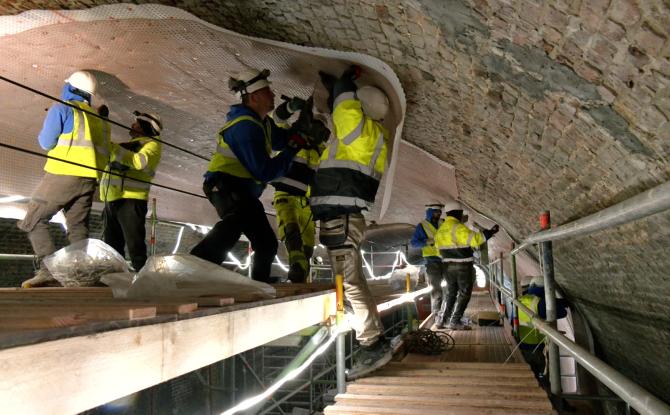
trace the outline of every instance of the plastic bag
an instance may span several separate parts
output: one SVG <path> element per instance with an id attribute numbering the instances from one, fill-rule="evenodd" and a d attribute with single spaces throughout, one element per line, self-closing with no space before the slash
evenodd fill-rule
<path id="1" fill-rule="evenodd" d="M 271 285 L 259 282 L 192 255 L 184 254 L 176 255 L 154 256 L 150 257 L 145 265 L 133 279 L 125 294 L 126 298 L 183 297 L 194 297 L 206 295 L 216 295 L 234 297 L 236 301 L 247 301 L 276 298 L 276 291 Z M 104 281 L 114 289 L 115 296 L 122 293 L 127 280 L 127 276 L 121 275 L 114 275 Z"/>
<path id="2" fill-rule="evenodd" d="M 128 272 L 129 269 L 123 257 L 110 246 L 102 241 L 95 239 L 85 239 L 67 246 L 44 258 L 43 262 L 54 278 L 62 285 L 66 287 L 83 287 L 96 285 L 104 274 L 119 272 Z"/>

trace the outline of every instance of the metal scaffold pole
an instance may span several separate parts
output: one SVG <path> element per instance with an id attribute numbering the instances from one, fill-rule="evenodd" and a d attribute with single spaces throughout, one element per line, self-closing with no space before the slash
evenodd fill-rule
<path id="1" fill-rule="evenodd" d="M 512 300 L 516 300 L 518 297 L 518 282 L 516 262 L 516 256 L 510 254 L 511 268 L 511 273 L 512 285 L 511 289 L 512 293 Z M 514 335 L 518 336 L 519 321 L 518 316 L 518 307 L 512 302 L 512 309 L 513 329 Z M 514 248 L 516 244 L 512 243 L 512 251 Z"/>
<path id="2" fill-rule="evenodd" d="M 338 335 L 336 341 L 336 368 L 337 390 L 338 393 L 346 393 L 346 354 L 345 339 L 346 333 L 343 332 Z M 338 329 L 340 328 L 343 323 L 344 318 L 343 279 L 345 278 L 339 273 L 336 277 L 336 288 L 337 310 L 336 318 Z"/>
<path id="3" fill-rule="evenodd" d="M 542 268 L 544 279 L 544 283 L 546 310 L 546 320 L 555 330 L 556 326 L 557 309 L 555 291 L 554 269 L 552 241 L 541 242 L 542 246 Z M 558 346 L 555 342 L 551 341 L 548 346 L 549 350 L 548 362 L 551 392 L 555 396 L 559 396 L 561 392 L 560 358 Z M 542 230 L 549 230 L 551 223 L 549 211 L 545 211 L 540 216 L 540 226 Z"/>

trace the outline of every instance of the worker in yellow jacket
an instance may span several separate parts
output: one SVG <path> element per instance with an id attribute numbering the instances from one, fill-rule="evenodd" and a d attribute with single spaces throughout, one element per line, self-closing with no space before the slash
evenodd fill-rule
<path id="1" fill-rule="evenodd" d="M 136 118 L 129 132 L 131 140 L 120 144 L 112 144 L 112 154 L 111 161 L 107 170 L 111 173 L 104 173 L 100 185 L 100 198 L 105 204 L 103 212 L 103 240 L 124 256 L 124 246 L 128 246 L 128 255 L 135 270 L 139 271 L 146 261 L 147 257 L 145 221 L 148 209 L 149 184 L 153 179 L 161 157 L 161 145 L 159 137 L 163 127 L 159 115 L 135 112 Z"/>
<path id="2" fill-rule="evenodd" d="M 319 241 L 328 248 L 333 275 L 344 275 L 345 298 L 351 305 L 354 314 L 352 324 L 361 347 L 347 376 L 352 379 L 362 376 L 387 363 L 392 356 L 389 340 L 385 339 L 383 327 L 363 272 L 360 248 L 366 229 L 366 224 L 362 212 L 373 206 L 380 181 L 386 167 L 388 132 L 381 123 L 389 109 L 389 100 L 385 93 L 378 88 L 370 85 L 356 85 L 354 81 L 360 73 L 360 68 L 353 66 L 337 78 L 330 74 L 320 73 L 322 82 L 328 91 L 334 129 L 334 135 L 322 155 L 312 188 L 310 200 L 315 220 L 320 220 Z"/>
<path id="3" fill-rule="evenodd" d="M 467 330 L 471 328 L 462 322 L 462 317 L 470 299 L 475 279 L 474 262 L 474 250 L 478 248 L 499 231 L 498 225 L 494 225 L 491 229 L 480 232 L 474 231 L 467 227 L 463 222 L 463 209 L 458 202 L 452 201 L 445 204 L 446 218 L 439 228 L 434 242 L 440 251 L 443 263 L 446 267 L 445 273 L 447 285 L 446 290 L 446 298 L 443 302 L 439 315 L 443 320 L 434 322 L 438 329 L 444 327 L 445 323 L 448 330 Z"/>
<path id="4" fill-rule="evenodd" d="M 91 73 L 86 71 L 76 71 L 68 77 L 62 90 L 61 99 L 69 103 L 73 107 L 60 103 L 54 104 L 49 110 L 38 138 L 39 143 L 49 157 L 44 167 L 45 174 L 33 194 L 24 219 L 18 222 L 17 226 L 27 234 L 37 258 L 35 275 L 26 286 L 40 285 L 52 278 L 42 262 L 44 257 L 53 253 L 56 249 L 48 230 L 48 222 L 60 210 L 64 211 L 68 241 L 72 243 L 88 238 L 89 229 L 88 223 L 96 185 L 100 174 L 96 169 L 103 170 L 109 159 L 109 126 L 107 122 L 87 112 L 97 112 L 90 106 L 97 89 L 97 81 Z"/>
<path id="5" fill-rule="evenodd" d="M 290 167 L 285 175 L 274 180 L 270 183 L 275 189 L 273 204 L 276 210 L 279 239 L 283 241 L 287 249 L 289 257 L 288 279 L 294 283 L 304 283 L 307 279 L 310 269 L 309 261 L 314 251 L 315 239 L 315 227 L 309 201 L 310 186 L 320 161 L 320 156 L 325 148 L 325 142 L 314 142 L 310 148 L 303 148 L 296 154 Z M 274 121 L 283 128 L 289 128 L 288 120 L 294 112 L 302 110 L 305 106 L 305 101 L 297 97 L 290 98 L 284 97 L 285 101 L 276 108 L 273 114 Z"/>

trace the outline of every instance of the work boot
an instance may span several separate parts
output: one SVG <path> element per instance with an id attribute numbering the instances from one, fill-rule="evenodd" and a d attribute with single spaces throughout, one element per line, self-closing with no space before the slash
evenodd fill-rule
<path id="1" fill-rule="evenodd" d="M 459 321 L 451 321 L 446 327 L 446 329 L 451 330 L 462 330 L 466 331 L 468 330 L 472 330 L 471 326 L 466 324 L 461 320 L 457 320 Z"/>
<path id="2" fill-rule="evenodd" d="M 22 288 L 29 288 L 43 286 L 57 281 L 55 279 L 45 266 L 40 267 L 35 273 L 33 277 L 23 282 L 21 285 Z"/>
<path id="3" fill-rule="evenodd" d="M 305 283 L 306 279 L 306 273 L 302 266 L 297 263 L 293 263 L 295 264 L 291 264 L 288 273 L 288 279 L 293 283 Z"/>
<path id="4" fill-rule="evenodd" d="M 361 346 L 354 358 L 354 362 L 352 368 L 347 371 L 347 380 L 353 380 L 366 375 L 383 366 L 391 360 L 393 353 L 390 343 L 385 339 L 381 339 L 371 346 Z"/>

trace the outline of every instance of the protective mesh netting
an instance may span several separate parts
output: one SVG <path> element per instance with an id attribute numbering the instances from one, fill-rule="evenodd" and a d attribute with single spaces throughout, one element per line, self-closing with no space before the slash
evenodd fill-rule
<path id="1" fill-rule="evenodd" d="M 65 78 L 73 71 L 83 69 L 93 71 L 99 82 L 99 91 L 93 102 L 94 107 L 104 103 L 110 107 L 110 118 L 127 125 L 133 122 L 132 110 L 160 113 L 164 127 L 162 139 L 209 158 L 215 147 L 216 132 L 223 125 L 228 107 L 238 101 L 226 88 L 229 76 L 247 67 L 268 68 L 272 73 L 271 78 L 277 99 L 283 94 L 308 97 L 318 83 L 318 69 L 338 74 L 353 62 L 363 65 L 366 73 L 360 82 L 375 84 L 385 90 L 391 101 L 392 111 L 386 122 L 394 137 L 399 137 L 404 113 L 404 95 L 394 72 L 381 61 L 364 55 L 304 47 L 245 37 L 209 24 L 179 9 L 156 5 L 125 5 L 104 6 L 76 11 L 33 11 L 14 16 L 0 16 L 0 72 L 3 76 L 58 97 Z M 36 140 L 51 100 L 1 81 L 0 142 L 43 153 Z M 3 148 L 0 152 L 0 196 L 9 195 L 29 196 L 41 178 L 44 159 Z M 163 157 L 154 182 L 200 194 L 202 177 L 207 165 L 206 161 L 164 145 Z M 158 199 L 158 211 L 161 218 L 199 223 L 214 223 L 215 213 L 206 200 L 154 187 L 151 194 Z M 112 127 L 113 141 L 125 141 L 129 135 L 121 127 Z M 269 211 L 272 191 L 270 187 L 263 199 Z M 381 190 L 376 203 L 382 201 Z"/>

